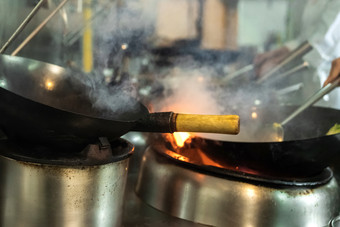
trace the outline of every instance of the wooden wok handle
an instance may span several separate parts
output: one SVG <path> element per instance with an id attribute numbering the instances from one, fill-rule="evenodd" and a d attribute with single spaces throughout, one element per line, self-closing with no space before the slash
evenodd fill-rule
<path id="1" fill-rule="evenodd" d="M 210 133 L 233 134 L 239 134 L 240 122 L 239 116 L 235 115 L 209 115 L 187 114 L 182 114 L 178 113 L 174 115 L 175 131 L 180 132 L 203 132 Z"/>
<path id="2" fill-rule="evenodd" d="M 210 133 L 233 134 L 239 134 L 240 122 L 239 116 L 235 115 L 208 115 L 188 114 L 184 114 L 169 112 L 155 112 L 157 113 L 152 113 L 137 121 L 135 126 L 131 129 L 132 131 L 155 132 L 169 133 L 178 132 L 203 132 Z"/>

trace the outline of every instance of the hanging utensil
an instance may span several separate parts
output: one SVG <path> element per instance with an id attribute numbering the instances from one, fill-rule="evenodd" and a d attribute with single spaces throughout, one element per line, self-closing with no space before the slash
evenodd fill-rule
<path id="1" fill-rule="evenodd" d="M 234 72 L 227 75 L 224 80 L 227 81 L 231 80 L 241 75 L 251 71 L 254 69 L 254 65 L 252 64 L 248 64 L 250 65 L 245 66 L 242 68 Z"/>
<path id="2" fill-rule="evenodd" d="M 262 83 L 267 80 L 267 79 L 273 75 L 278 72 L 288 64 L 302 56 L 312 50 L 312 46 L 307 42 L 309 41 L 305 41 L 299 46 L 295 49 L 284 59 L 276 66 L 274 68 L 257 80 L 257 83 Z M 240 76 L 253 70 L 257 67 L 253 64 L 250 64 L 226 76 L 224 80 L 228 81 Z M 309 66 L 310 65 L 306 62 L 301 63 L 303 64 L 297 66 L 279 76 L 281 77 L 289 75 L 290 75 Z"/>
<path id="3" fill-rule="evenodd" d="M 310 65 L 309 64 L 307 61 L 304 61 L 303 63 L 296 66 L 291 69 L 286 71 L 286 72 L 283 73 L 278 75 L 278 76 L 276 77 L 281 79 L 294 74 L 302 70 L 309 68 Z"/>
<path id="4" fill-rule="evenodd" d="M 40 0 L 38 3 L 24 20 L 19 26 L 16 30 L 8 40 L 1 48 L 0 50 L 0 54 L 3 54 L 8 47 L 22 31 L 30 21 L 36 14 L 46 0 Z"/>
<path id="5" fill-rule="evenodd" d="M 50 13 L 41 24 L 39 24 L 37 28 L 33 31 L 31 33 L 14 51 L 10 54 L 13 56 L 17 55 L 17 54 L 22 48 L 26 46 L 26 45 L 31 39 L 35 37 L 35 36 L 49 21 L 65 4 L 68 0 L 64 0 L 56 7 L 57 8 Z"/>

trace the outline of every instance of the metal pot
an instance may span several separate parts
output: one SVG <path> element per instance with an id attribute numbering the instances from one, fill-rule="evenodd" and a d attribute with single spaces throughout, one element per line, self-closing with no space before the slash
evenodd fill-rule
<path id="1" fill-rule="evenodd" d="M 60 155 L 56 156 L 54 151 L 50 153 L 42 148 L 22 147 L 5 140 L 0 141 L 0 179 L 2 183 L 0 189 L 0 226 L 65 226 L 105 226 L 121 226 L 123 201 L 128 169 L 129 158 L 133 150 L 133 146 L 125 140 L 119 139 L 111 148 L 97 144 L 88 146 L 86 150 L 80 153 L 69 155 Z"/>

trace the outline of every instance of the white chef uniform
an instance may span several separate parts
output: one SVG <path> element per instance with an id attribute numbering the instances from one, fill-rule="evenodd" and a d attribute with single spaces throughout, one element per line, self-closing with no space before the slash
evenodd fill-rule
<path id="1" fill-rule="evenodd" d="M 287 47 L 291 49 L 297 47 L 298 43 L 308 40 L 314 49 L 303 58 L 316 69 L 317 76 L 319 77 L 321 86 L 328 76 L 330 69 L 332 60 L 340 57 L 340 0 L 308 0 L 306 4 L 302 19 L 302 26 L 300 35 L 297 40 L 287 43 Z M 328 95 L 324 97 L 324 100 L 316 104 L 318 105 L 340 109 L 340 89 L 338 88 Z"/>

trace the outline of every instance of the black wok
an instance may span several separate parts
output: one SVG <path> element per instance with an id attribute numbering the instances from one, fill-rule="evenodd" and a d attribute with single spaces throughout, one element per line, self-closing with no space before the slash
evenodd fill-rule
<path id="1" fill-rule="evenodd" d="M 0 60 L 0 127 L 10 139 L 20 141 L 45 144 L 63 148 L 78 148 L 94 141 L 101 137 L 107 137 L 110 141 L 130 131 L 167 132 L 180 131 L 178 123 L 181 115 L 170 112 L 160 113 L 149 113 L 146 107 L 123 92 L 119 92 L 119 96 L 111 97 L 109 92 L 108 100 L 114 98 L 114 102 L 96 107 L 92 104 L 97 102 L 97 93 L 91 96 L 91 92 L 97 91 L 96 83 L 91 83 L 93 78 L 82 76 L 58 66 L 20 57 L 1 55 Z M 220 128 L 215 130 L 222 129 L 221 133 L 237 133 L 239 125 L 238 116 L 215 116 L 217 120 L 222 120 L 224 129 Z M 193 126 L 192 122 L 188 121 L 188 126 Z M 175 126 L 173 121 L 177 121 Z M 234 132 L 227 131 L 230 129 Z"/>
<path id="2" fill-rule="evenodd" d="M 262 173 L 267 176 L 298 177 L 306 177 L 319 173 L 327 166 L 333 165 L 334 161 L 340 157 L 340 134 L 331 135 L 325 136 L 329 129 L 336 123 L 340 123 L 340 110 L 318 107 L 310 107 L 285 126 L 285 140 L 281 142 L 256 142 L 261 136 L 263 126 L 269 123 L 282 120 L 294 110 L 298 107 L 293 106 L 272 106 L 265 108 L 261 108 L 251 109 L 240 115 L 242 122 L 240 134 L 234 137 L 224 137 L 208 138 L 198 137 L 189 144 L 190 149 L 196 148 L 206 156 L 218 164 L 216 169 L 211 166 L 204 166 L 204 167 L 219 173 L 219 165 L 228 166 L 235 170 L 244 170 L 249 173 Z M 185 152 L 186 147 L 182 149 L 182 154 L 187 154 L 190 152 Z M 257 115 L 257 119 L 252 118 L 254 111 Z M 194 159 L 190 159 L 192 163 Z"/>

